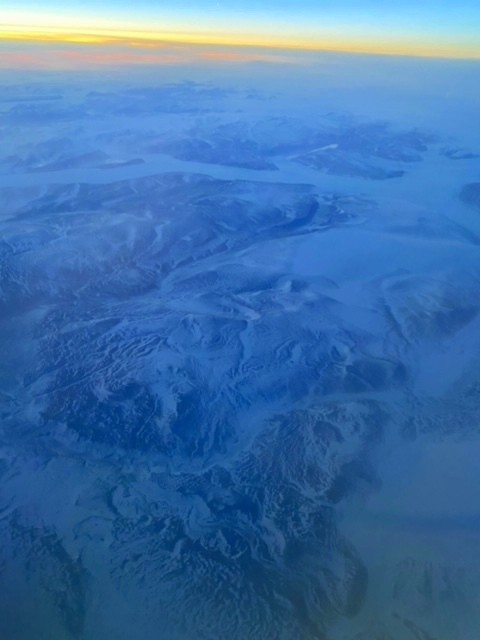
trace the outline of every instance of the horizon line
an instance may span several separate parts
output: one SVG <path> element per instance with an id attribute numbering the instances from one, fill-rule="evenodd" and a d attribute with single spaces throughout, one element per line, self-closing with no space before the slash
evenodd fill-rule
<path id="1" fill-rule="evenodd" d="M 0 25 L 0 41 L 34 42 L 87 45 L 104 45 L 121 44 L 138 47 L 158 47 L 164 45 L 175 45 L 214 46 L 256 48 L 325 53 L 343 53 L 403 57 L 414 57 L 442 59 L 480 61 L 480 50 L 468 50 L 445 48 L 397 45 L 387 46 L 378 43 L 366 44 L 362 42 L 334 42 L 330 40 L 316 41 L 302 39 L 284 38 L 269 39 L 256 36 L 250 37 L 230 35 L 224 36 L 213 33 L 170 31 L 155 31 L 108 29 L 90 29 L 66 30 L 42 26 L 25 28 L 15 24 L 7 25 Z"/>

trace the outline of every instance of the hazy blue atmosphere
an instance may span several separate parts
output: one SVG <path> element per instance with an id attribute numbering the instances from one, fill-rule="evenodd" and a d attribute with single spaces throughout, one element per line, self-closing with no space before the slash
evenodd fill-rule
<path id="1" fill-rule="evenodd" d="M 171 47 L 159 53 L 67 45 L 49 68 L 53 45 L 0 43 L 0 278 L 0 639 L 8 640 L 479 640 L 480 616 L 480 62 L 272 50 Z"/>

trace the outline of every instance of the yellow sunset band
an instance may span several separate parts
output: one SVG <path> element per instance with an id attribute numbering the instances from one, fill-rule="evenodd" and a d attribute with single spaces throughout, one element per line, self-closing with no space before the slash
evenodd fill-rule
<path id="1" fill-rule="evenodd" d="M 333 38 L 315 39 L 305 39 L 282 37 L 277 38 L 245 35 L 173 31 L 147 31 L 114 29 L 82 29 L 78 31 L 28 26 L 23 28 L 13 25 L 0 25 L 0 41 L 24 41 L 49 43 L 94 44 L 117 44 L 130 46 L 157 47 L 175 44 L 210 45 L 240 47 L 276 48 L 309 51 L 324 51 L 407 56 L 436 57 L 467 59 L 480 59 L 480 45 L 461 45 L 450 43 L 427 42 L 420 44 L 416 41 L 403 40 L 399 42 L 394 40 L 378 41 L 355 41 L 351 40 L 341 41 Z"/>

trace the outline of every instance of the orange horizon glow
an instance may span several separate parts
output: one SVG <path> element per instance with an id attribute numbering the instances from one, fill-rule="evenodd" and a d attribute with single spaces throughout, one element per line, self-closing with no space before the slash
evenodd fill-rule
<path id="1" fill-rule="evenodd" d="M 64 30 L 60 27 L 48 28 L 37 26 L 0 25 L 0 41 L 34 42 L 49 44 L 110 45 L 120 45 L 132 47 L 157 49 L 174 45 L 200 45 L 270 49 L 277 49 L 319 52 L 337 52 L 380 55 L 446 58 L 480 60 L 480 46 L 468 46 L 460 47 L 450 44 L 426 43 L 422 45 L 405 39 L 401 42 L 387 40 L 372 42 L 360 40 L 341 41 L 333 38 L 325 38 L 320 41 L 285 37 L 270 37 L 248 36 L 241 34 L 229 34 L 171 31 L 152 31 L 97 29 Z"/>
<path id="2" fill-rule="evenodd" d="M 71 50 L 63 48 L 57 51 L 54 57 L 48 52 L 9 51 L 3 52 L 0 61 L 0 69 L 28 68 L 33 70 L 46 69 L 54 70 L 87 69 L 96 66 L 165 65 L 192 64 L 196 62 L 237 63 L 260 62 L 293 63 L 291 59 L 285 56 L 263 53 L 205 50 L 197 51 L 193 53 L 187 49 L 173 50 L 160 47 L 156 50 L 147 49 L 143 50 L 100 50 L 86 47 L 81 49 Z"/>

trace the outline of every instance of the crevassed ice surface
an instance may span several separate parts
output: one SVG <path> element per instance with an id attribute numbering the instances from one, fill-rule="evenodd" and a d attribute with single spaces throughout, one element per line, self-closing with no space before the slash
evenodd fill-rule
<path id="1" fill-rule="evenodd" d="M 209 65 L 111 73 L 3 75 L 0 93 L 0 637 L 4 640 L 477 640 L 480 627 L 480 75 L 479 64 L 303 54 L 284 64 Z"/>

